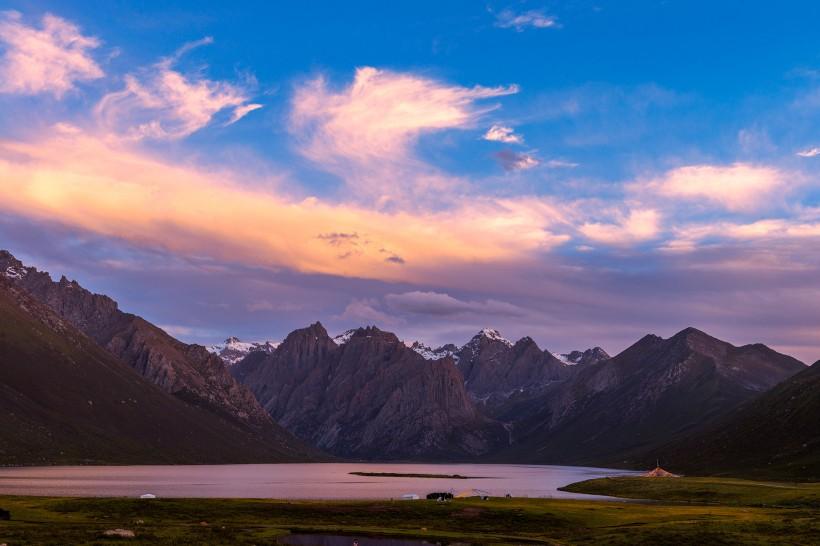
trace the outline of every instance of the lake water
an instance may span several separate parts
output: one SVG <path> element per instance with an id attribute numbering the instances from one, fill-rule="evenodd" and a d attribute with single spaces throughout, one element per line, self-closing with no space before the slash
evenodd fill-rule
<path id="1" fill-rule="evenodd" d="M 303 464 L 152 466 L 85 466 L 0 468 L 0 495 L 70 496 L 115 496 L 136 497 L 148 493 L 161 497 L 320 499 L 378 499 L 399 498 L 405 494 L 418 494 L 422 499 L 429 492 L 460 492 L 476 490 L 495 496 L 513 495 L 520 497 L 588 498 L 593 496 L 560 492 L 557 488 L 578 481 L 600 477 L 633 474 L 625 471 L 586 467 L 471 464 L 385 464 L 363 463 L 313 463 Z M 351 476 L 350 472 L 376 472 L 438 474 L 470 476 L 470 479 Z"/>

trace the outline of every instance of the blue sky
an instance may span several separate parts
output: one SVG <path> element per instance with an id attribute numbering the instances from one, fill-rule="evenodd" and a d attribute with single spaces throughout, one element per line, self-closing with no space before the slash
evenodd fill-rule
<path id="1" fill-rule="evenodd" d="M 479 327 L 496 326 L 510 337 L 530 335 L 547 348 L 564 351 L 597 344 L 614 353 L 650 330 L 664 336 L 691 324 L 737 343 L 763 341 L 810 362 L 820 357 L 820 289 L 817 282 L 820 229 L 820 6 L 810 2 L 578 2 L 259 3 L 236 6 L 203 2 L 6 2 L 0 25 L 0 245 L 55 274 L 65 273 L 190 341 L 209 343 L 233 334 L 249 339 L 276 338 L 318 319 L 334 331 L 371 322 L 428 343 L 463 342 Z"/>

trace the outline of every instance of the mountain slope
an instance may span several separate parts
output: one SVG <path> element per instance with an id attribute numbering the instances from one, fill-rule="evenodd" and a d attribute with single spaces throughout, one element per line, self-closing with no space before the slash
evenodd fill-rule
<path id="1" fill-rule="evenodd" d="M 187 403 L 150 383 L 28 293 L 0 274 L 0 465 L 44 464 L 105 464 L 279 462 L 305 459 L 312 452 L 287 435 L 267 435 L 261 440 L 257 429 L 238 425 L 236 421 Z"/>
<path id="2" fill-rule="evenodd" d="M 74 281 L 69 281 L 64 277 L 54 283 L 49 274 L 24 265 L 6 251 L 0 251 L 0 270 L 8 280 L 25 289 L 38 300 L 52 308 L 56 313 L 137 371 L 143 376 L 169 393 L 177 394 L 199 405 L 209 407 L 220 413 L 230 415 L 239 421 L 270 429 L 270 419 L 251 394 L 233 379 L 218 356 L 208 352 L 204 347 L 182 343 L 140 317 L 120 311 L 116 302 L 107 296 L 91 293 Z"/>
<path id="3" fill-rule="evenodd" d="M 502 425 L 481 415 L 464 390 L 463 379 L 450 357 L 433 361 L 425 359 L 392 334 L 373 327 L 359 329 L 340 339 L 340 346 L 331 339 L 321 324 L 317 323 L 306 328 L 292 332 L 272 355 L 253 353 L 231 370 L 236 377 L 251 388 L 265 408 L 280 424 L 299 437 L 340 456 L 373 459 L 463 459 L 488 452 L 508 440 Z"/>
<path id="4" fill-rule="evenodd" d="M 820 380 L 820 360 L 813 365 L 738 408 L 702 432 L 657 450 L 664 461 L 682 471 L 703 474 L 721 474 L 784 478 L 813 481 L 820 481 Z"/>
<path id="5" fill-rule="evenodd" d="M 611 465 L 634 465 L 643 460 L 641 456 L 681 435 L 700 429 L 739 405 L 805 368 L 801 362 L 760 345 L 736 347 L 689 327 L 667 340 L 648 335 L 615 357 L 583 368 L 567 382 L 543 393 L 537 401 L 526 401 L 533 414 L 516 424 L 515 435 L 522 440 L 506 454 L 507 458 L 537 462 Z"/>

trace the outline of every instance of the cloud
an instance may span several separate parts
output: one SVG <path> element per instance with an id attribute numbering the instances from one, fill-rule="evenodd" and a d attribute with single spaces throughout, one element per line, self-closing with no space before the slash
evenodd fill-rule
<path id="1" fill-rule="evenodd" d="M 800 157 L 809 158 L 820 156 L 820 147 L 814 147 L 808 149 L 797 152 L 796 155 Z"/>
<path id="2" fill-rule="evenodd" d="M 517 32 L 521 32 L 528 28 L 544 29 L 545 28 L 559 28 L 558 20 L 553 16 L 545 15 L 543 11 L 539 10 L 531 10 L 519 13 L 507 9 L 497 13 L 495 25 L 501 28 L 514 28 Z"/>
<path id="3" fill-rule="evenodd" d="M 467 301 L 455 298 L 445 293 L 429 291 L 412 291 L 399 294 L 387 294 L 384 298 L 388 306 L 395 311 L 407 313 L 436 316 L 440 317 L 465 314 L 484 314 L 510 316 L 523 316 L 529 312 L 517 306 L 504 302 L 491 299 L 483 301 Z"/>
<path id="4" fill-rule="evenodd" d="M 502 150 L 495 153 L 494 156 L 497 162 L 507 171 L 525 170 L 535 167 L 540 163 L 538 159 L 531 155 L 526 153 L 520 153 L 509 150 Z"/>
<path id="5" fill-rule="evenodd" d="M 500 125 L 492 125 L 483 136 L 484 140 L 501 142 L 509 144 L 523 144 L 523 138 L 519 135 L 515 134 L 512 128 Z"/>
<path id="6" fill-rule="evenodd" d="M 359 326 L 363 324 L 386 325 L 394 325 L 402 321 L 393 317 L 378 309 L 379 304 L 377 300 L 373 298 L 353 299 L 337 318 Z"/>
<path id="7" fill-rule="evenodd" d="M 722 221 L 685 225 L 674 229 L 674 237 L 663 246 L 663 250 L 678 252 L 688 252 L 697 249 L 703 241 L 735 240 L 742 241 L 781 241 L 789 239 L 800 239 L 820 237 L 820 217 L 813 218 L 809 217 L 804 219 L 798 218 L 789 219 L 777 218 L 767 218 L 745 223 Z"/>
<path id="8" fill-rule="evenodd" d="M 695 165 L 676 168 L 655 179 L 631 185 L 629 189 L 638 194 L 655 194 L 668 198 L 677 198 L 691 200 L 703 200 L 717 204 L 731 211 L 750 211 L 768 203 L 772 196 L 782 191 L 786 185 L 787 175 L 774 167 L 737 163 L 727 166 L 705 165 Z"/>
<path id="9" fill-rule="evenodd" d="M 209 125 L 218 113 L 228 110 L 230 114 L 224 125 L 231 125 L 263 105 L 250 102 L 248 85 L 209 80 L 198 75 L 186 75 L 175 69 L 175 65 L 182 56 L 193 48 L 212 43 L 210 37 L 184 45 L 173 56 L 163 59 L 149 68 L 125 76 L 125 88 L 105 95 L 96 106 L 95 113 L 102 126 L 112 133 L 133 140 L 140 140 L 145 138 L 170 140 L 183 138 Z"/>
<path id="10" fill-rule="evenodd" d="M 283 267 L 302 272 L 392 280 L 434 279 L 440 269 L 461 264 L 531 262 L 539 253 L 564 243 L 568 236 L 551 231 L 562 223 L 561 209 L 540 198 L 495 199 L 476 197 L 463 199 L 457 206 L 439 211 L 379 211 L 351 204 L 333 203 L 314 198 L 298 200 L 255 188 L 252 175 L 229 169 L 201 168 L 164 162 L 121 143 L 75 132 L 53 133 L 28 142 L 0 141 L 0 211 L 39 221 L 46 221 L 107 237 L 114 237 L 143 248 L 160 249 L 183 256 L 199 256 L 263 267 Z M 340 261 L 337 240 L 357 242 L 356 252 Z"/>
<path id="11" fill-rule="evenodd" d="M 298 142 L 298 150 L 302 155 L 326 169 L 340 176 L 361 195 L 387 200 L 396 195 L 446 189 L 450 182 L 435 169 L 416 158 L 413 147 L 422 135 L 453 129 L 473 128 L 481 116 L 497 106 L 491 105 L 477 106 L 478 101 L 517 93 L 516 85 L 493 87 L 465 87 L 447 84 L 421 75 L 363 67 L 357 69 L 352 84 L 337 90 L 331 89 L 323 76 L 296 87 L 293 99 L 289 127 Z"/>
<path id="12" fill-rule="evenodd" d="M 102 70 L 90 55 L 89 51 L 99 46 L 100 42 L 94 37 L 84 36 L 75 24 L 50 14 L 43 15 L 41 28 L 25 25 L 18 12 L 0 12 L 0 41 L 3 51 L 0 61 L 0 93 L 31 95 L 49 93 L 58 98 L 74 88 L 77 82 L 95 80 L 104 75 Z"/>
<path id="13" fill-rule="evenodd" d="M 616 223 L 585 223 L 579 227 L 579 231 L 590 240 L 611 245 L 623 245 L 650 240 L 656 238 L 660 231 L 660 215 L 656 210 L 648 209 L 632 209 L 627 216 L 621 215 Z"/>
<path id="14" fill-rule="evenodd" d="M 562 160 L 555 159 L 547 161 L 545 165 L 549 168 L 554 169 L 571 168 L 575 168 L 580 165 L 578 163 Z"/>

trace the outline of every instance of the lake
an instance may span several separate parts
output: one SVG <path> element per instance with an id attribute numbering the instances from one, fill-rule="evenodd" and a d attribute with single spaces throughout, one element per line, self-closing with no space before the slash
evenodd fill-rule
<path id="1" fill-rule="evenodd" d="M 365 463 L 309 463 L 293 464 L 150 466 L 79 466 L 0 468 L 0 495 L 64 496 L 115 496 L 136 497 L 148 493 L 161 497 L 223 498 L 340 499 L 378 499 L 399 498 L 405 494 L 416 494 L 422 497 L 431 492 L 460 492 L 476 490 L 497 496 L 572 498 L 592 498 L 592 496 L 561 492 L 557 488 L 575 482 L 599 477 L 635 474 L 627 471 L 585 467 L 485 464 L 387 464 Z M 470 479 L 351 476 L 350 472 L 466 475 Z"/>

